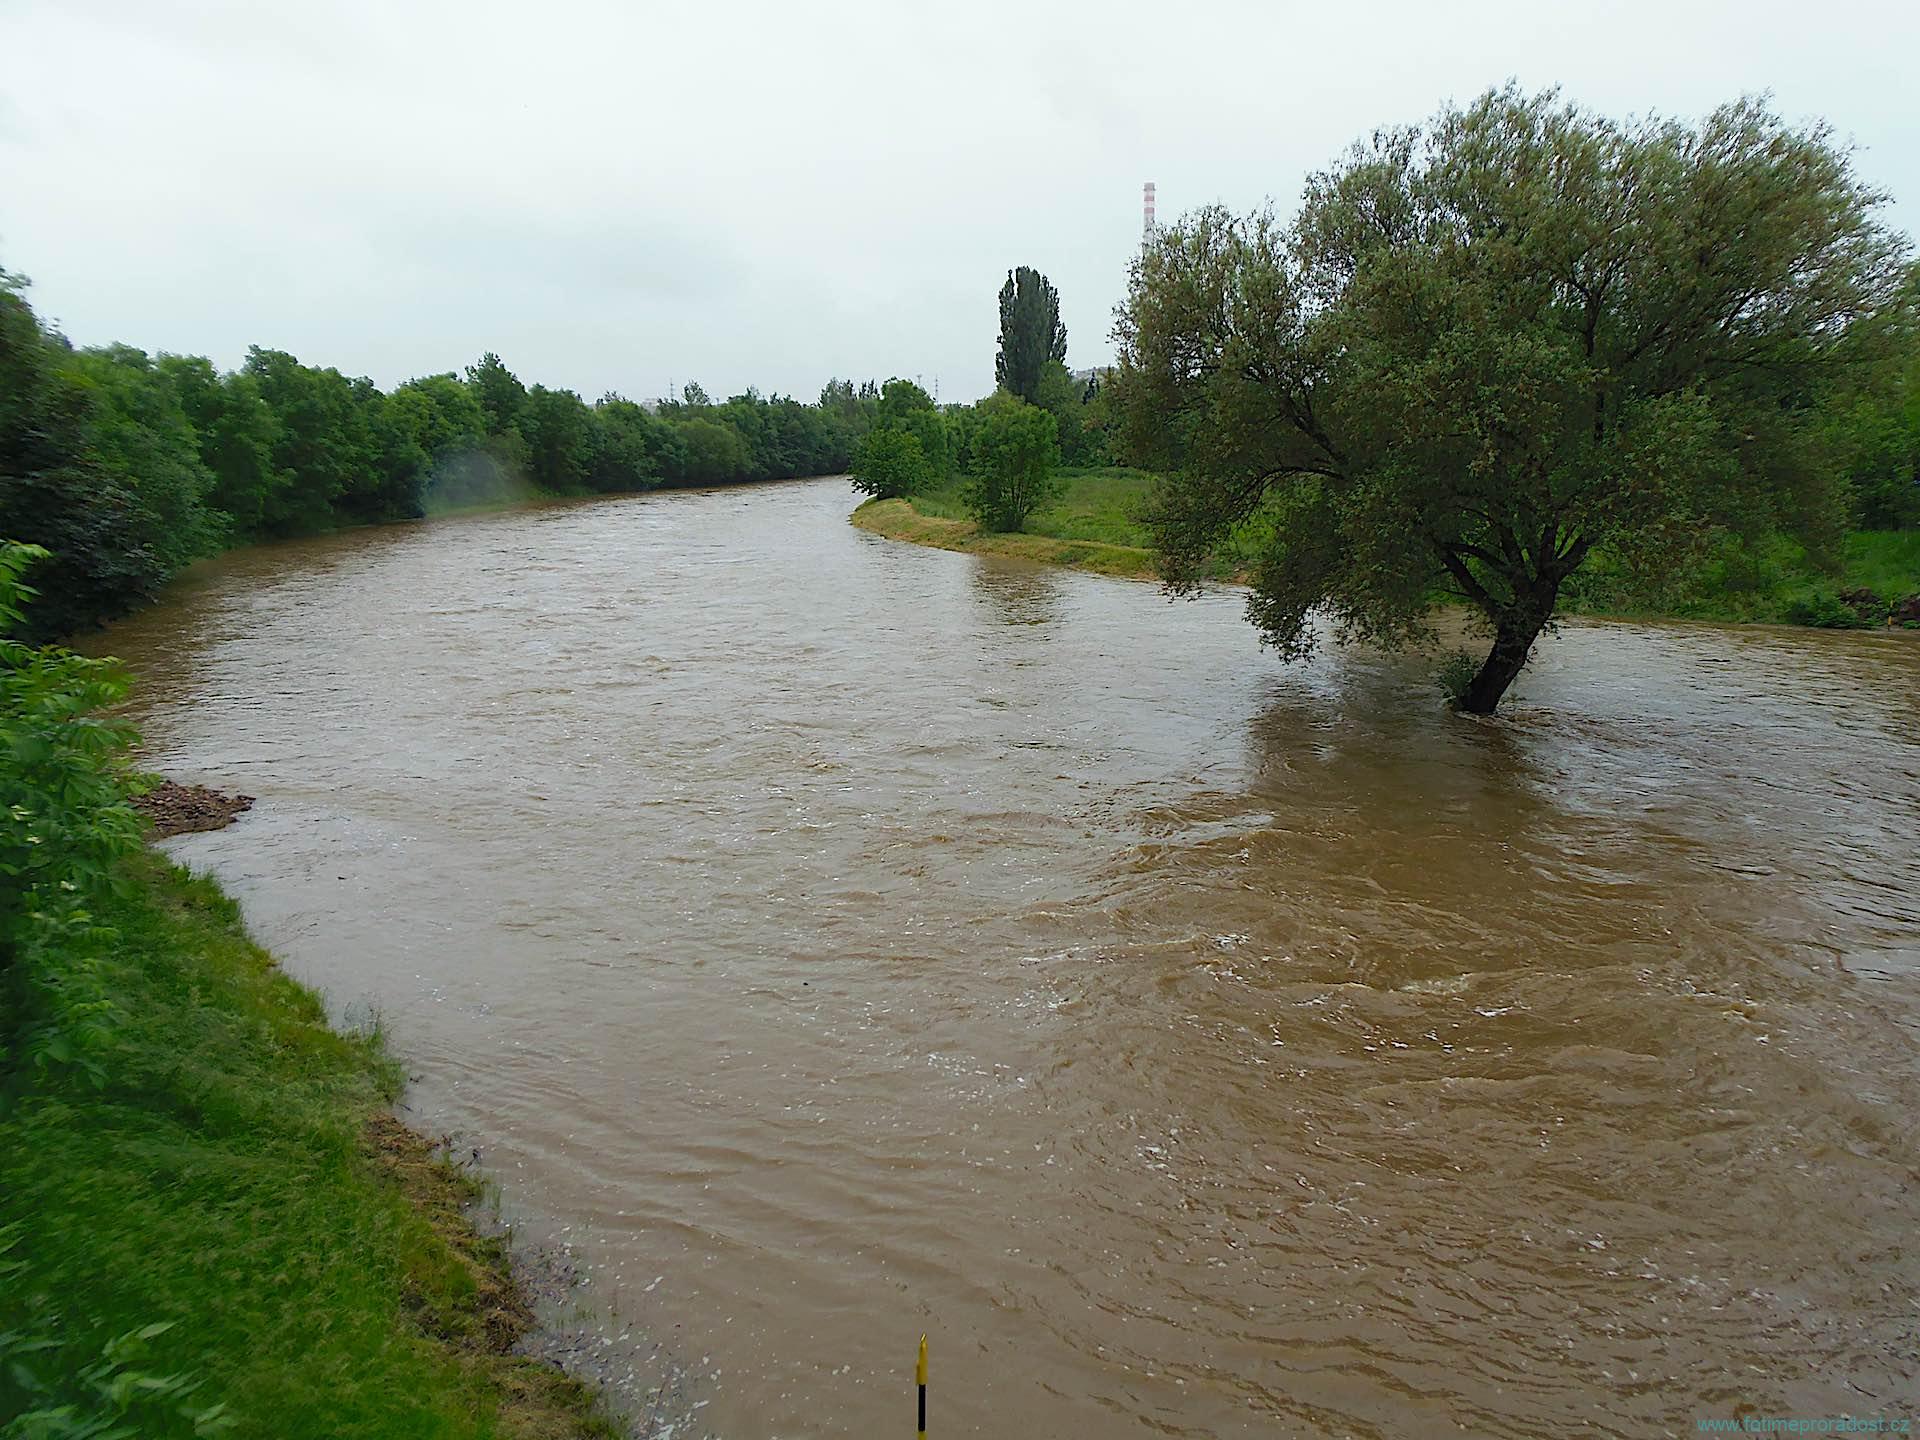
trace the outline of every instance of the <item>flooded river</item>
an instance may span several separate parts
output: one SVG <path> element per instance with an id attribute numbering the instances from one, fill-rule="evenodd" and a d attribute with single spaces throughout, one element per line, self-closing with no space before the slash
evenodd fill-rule
<path id="1" fill-rule="evenodd" d="M 1232 593 L 1172 605 L 1153 587 L 921 549 L 853 531 L 843 480 L 573 504 L 360 533 L 231 555 L 104 639 L 138 672 L 150 766 L 259 797 L 234 829 L 177 843 L 241 897 L 255 932 L 346 1016 L 380 1015 L 411 1070 L 417 1122 L 468 1137 L 527 1236 L 574 1245 L 593 1304 L 679 1369 L 700 1430 L 731 1437 L 910 1435 L 914 1343 L 930 1335 L 933 1434 L 1009 1437 L 1685 1434 L 1707 1416 L 1912 1413 L 1919 1379 L 1920 647 L 1908 637 L 1679 626 L 1576 624 L 1548 643 L 1498 723 L 1448 716 L 1419 664 L 1344 652 L 1292 669 L 1261 653 Z"/>

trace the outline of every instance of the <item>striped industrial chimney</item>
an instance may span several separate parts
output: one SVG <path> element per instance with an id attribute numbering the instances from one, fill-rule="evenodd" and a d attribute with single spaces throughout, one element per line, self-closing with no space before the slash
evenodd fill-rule
<path id="1" fill-rule="evenodd" d="M 1143 245 L 1151 243 L 1156 230 L 1155 204 L 1156 200 L 1156 188 L 1154 182 L 1148 181 L 1143 185 Z"/>

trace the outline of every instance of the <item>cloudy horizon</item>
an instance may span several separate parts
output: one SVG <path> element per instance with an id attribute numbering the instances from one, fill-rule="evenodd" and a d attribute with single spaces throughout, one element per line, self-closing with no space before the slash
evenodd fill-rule
<path id="1" fill-rule="evenodd" d="M 1140 233 L 1140 183 L 1155 180 L 1163 222 L 1207 203 L 1291 210 L 1305 176 L 1378 125 L 1413 123 L 1510 78 L 1615 116 L 1656 112 L 1690 119 L 1744 93 L 1768 92 L 1789 121 L 1824 120 L 1856 147 L 1859 174 L 1893 198 L 1882 217 L 1911 236 L 1920 225 L 1920 115 L 1902 68 L 1920 48 L 1920 10 L 1890 5 L 1829 5 L 1811 34 L 1801 7 L 1622 4 L 1600 12 L 1511 3 L 1446 8 L 1397 4 L 1308 12 L 1271 4 L 1165 7 L 970 7 L 967 12 L 745 5 L 664 11 L 606 4 L 275 7 L 0 0 L 0 268 L 30 276 L 34 307 L 75 342 L 203 354 L 230 368 L 256 343 L 390 385 L 497 352 L 528 382 L 649 399 L 695 379 L 717 398 L 750 387 L 812 399 L 829 377 L 913 376 L 951 401 L 991 390 L 997 290 L 1008 268 L 1034 264 L 1059 286 L 1072 366 L 1108 363 L 1112 314 Z"/>

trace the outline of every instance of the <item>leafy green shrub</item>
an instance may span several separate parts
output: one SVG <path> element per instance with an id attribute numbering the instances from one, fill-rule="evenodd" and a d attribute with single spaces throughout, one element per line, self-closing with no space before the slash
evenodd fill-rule
<path id="1" fill-rule="evenodd" d="M 0 1413 L 11 1417 L 0 1432 L 8 1440 L 135 1440 L 157 1428 L 184 1430 L 197 1437 L 218 1435 L 236 1423 L 223 1402 L 201 1407 L 193 1402 L 203 1383 L 180 1373 L 160 1374 L 141 1367 L 148 1344 L 175 1327 L 173 1322 L 153 1322 L 107 1340 L 96 1358 L 69 1371 L 73 1357 L 61 1338 L 61 1317 L 48 1294 L 39 1290 L 29 1263 L 11 1256 L 23 1237 L 21 1225 L 0 1226 L 0 1282 L 32 1296 L 29 1306 L 38 1321 L 29 1328 L 0 1329 Z"/>
<path id="2" fill-rule="evenodd" d="M 904 428 L 883 424 L 870 431 L 856 447 L 850 469 L 853 487 L 875 498 L 899 498 L 914 494 L 926 487 L 933 477 L 921 440 Z"/>
<path id="3" fill-rule="evenodd" d="M 1869 619 L 1828 589 L 1820 588 L 1797 595 L 1786 603 L 1784 614 L 1789 623 L 1819 628 L 1866 628 L 1870 623 Z"/>
<path id="4" fill-rule="evenodd" d="M 1436 682 L 1450 703 L 1456 705 L 1460 703 L 1481 665 L 1481 660 L 1465 649 L 1457 649 L 1444 655 L 1436 671 Z"/>
<path id="5" fill-rule="evenodd" d="M 1891 607 L 1891 603 L 1866 586 L 1855 586 L 1839 592 L 1838 599 L 1852 611 L 1861 622 L 1868 625 L 1881 625 L 1887 620 Z"/>
<path id="6" fill-rule="evenodd" d="M 883 384 L 873 433 L 882 430 L 900 430 L 917 440 L 926 471 L 922 485 L 939 485 L 951 478 L 954 470 L 954 429 L 925 390 L 913 382 L 896 377 Z M 862 447 L 856 446 L 856 457 Z"/>
<path id="7" fill-rule="evenodd" d="M 22 1042 L 39 1065 L 78 1063 L 99 1075 L 89 1053 L 113 1008 L 93 980 L 89 956 L 98 938 L 87 906 L 110 886 L 116 861 L 139 844 L 142 824 L 126 798 L 129 776 L 124 756 L 134 737 L 129 724 L 100 715 L 125 697 L 126 681 L 115 662 L 83 657 L 57 647 L 40 647 L 0 639 L 0 1019 L 0 1063 Z M 15 630 L 32 590 L 20 577 L 45 552 L 36 547 L 0 540 L 0 634 Z"/>
<path id="8" fill-rule="evenodd" d="M 975 472 L 963 492 L 963 500 L 984 531 L 1013 532 L 1021 529 L 1032 512 L 1056 496 L 1061 488 L 1055 474 L 1059 460 L 1057 424 L 1053 414 L 1008 395 L 997 395 L 980 405 L 981 423 L 971 445 Z"/>

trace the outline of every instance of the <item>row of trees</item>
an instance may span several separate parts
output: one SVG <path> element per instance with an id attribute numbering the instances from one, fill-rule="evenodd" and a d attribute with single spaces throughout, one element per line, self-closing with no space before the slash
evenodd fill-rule
<path id="1" fill-rule="evenodd" d="M 1341 635 L 1393 646 L 1432 643 L 1435 607 L 1462 604 L 1483 618 L 1492 645 L 1455 696 L 1464 710 L 1491 713 L 1556 615 L 1562 586 L 1596 551 L 1649 576 L 1692 566 L 1715 536 L 1788 533 L 1829 554 L 1848 522 L 1885 526 L 1920 521 L 1920 289 L 1908 242 L 1873 218 L 1879 202 L 1823 128 L 1791 128 L 1755 101 L 1728 105 L 1695 126 L 1655 119 L 1622 124 L 1511 86 L 1439 114 L 1427 128 L 1384 130 L 1312 179 L 1293 219 L 1207 210 L 1163 233 L 1138 260 L 1118 326 L 1122 364 L 1111 388 L 1130 460 L 1166 475 L 1154 523 L 1165 570 L 1177 587 L 1196 586 L 1222 548 L 1255 553 L 1249 616 L 1285 657 L 1308 652 L 1323 614 Z"/>
<path id="2" fill-rule="evenodd" d="M 771 479 L 840 472 L 883 405 L 878 386 L 831 381 L 816 404 L 748 392 L 714 404 L 697 385 L 651 409 L 611 393 L 590 405 L 573 391 L 525 384 L 491 353 L 465 371 L 417 378 L 384 392 L 370 380 L 304 364 L 286 352 L 255 347 L 238 370 L 224 373 L 203 357 L 149 354 L 124 345 L 78 350 L 39 322 L 18 278 L 0 273 L 0 535 L 48 550 L 33 576 L 41 595 L 27 627 L 35 635 L 68 634 L 130 610 L 191 561 L 235 543 L 418 517 L 431 510 L 534 492 L 569 495 Z"/>

